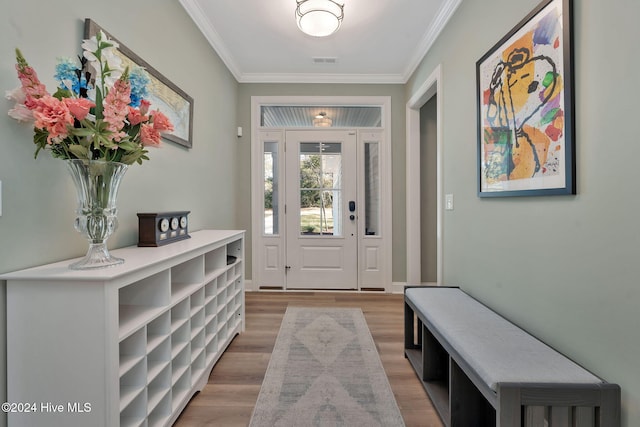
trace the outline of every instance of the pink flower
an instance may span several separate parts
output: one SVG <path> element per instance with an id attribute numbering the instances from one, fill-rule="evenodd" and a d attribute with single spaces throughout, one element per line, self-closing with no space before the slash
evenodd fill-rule
<path id="1" fill-rule="evenodd" d="M 174 128 L 171 122 L 168 117 L 158 110 L 155 110 L 152 114 L 153 127 L 159 132 L 170 132 L 174 130 Z"/>
<path id="2" fill-rule="evenodd" d="M 27 108 L 33 109 L 35 105 L 33 99 L 44 97 L 49 95 L 44 84 L 39 81 L 36 71 L 29 65 L 19 49 L 16 49 L 16 58 L 17 62 L 15 66 L 25 97 L 24 103 Z"/>
<path id="3" fill-rule="evenodd" d="M 130 106 L 128 107 L 129 111 L 127 116 L 129 123 L 133 126 L 134 126 L 143 122 L 145 122 L 150 118 L 147 116 L 142 114 L 141 111 Z"/>
<path id="4" fill-rule="evenodd" d="M 32 98 L 39 98 L 48 95 L 45 85 L 40 82 L 34 69 L 27 65 L 16 64 L 16 68 L 18 72 L 18 76 L 22 84 L 23 89 L 27 99 Z"/>
<path id="5" fill-rule="evenodd" d="M 118 79 L 110 90 L 104 100 L 104 108 L 103 113 L 105 122 L 109 123 L 106 129 L 114 133 L 113 140 L 118 141 L 125 135 L 121 131 L 125 125 L 124 121 L 129 111 L 127 107 L 130 102 L 130 85 L 128 80 Z"/>
<path id="6" fill-rule="evenodd" d="M 88 99 L 84 98 L 64 98 L 63 101 L 73 116 L 78 120 L 82 120 L 86 117 L 89 112 L 91 108 L 97 106 L 93 102 Z"/>
<path id="7" fill-rule="evenodd" d="M 160 146 L 161 138 L 160 132 L 156 129 L 150 124 L 145 123 L 141 125 L 140 136 L 140 140 L 143 146 L 152 146 L 156 147 Z"/>
<path id="8" fill-rule="evenodd" d="M 144 99 L 143 98 L 140 102 L 140 105 L 139 110 L 142 115 L 146 115 L 148 111 L 151 104 L 150 102 Z"/>
<path id="9" fill-rule="evenodd" d="M 39 129 L 45 129 L 48 133 L 47 142 L 50 144 L 58 143 L 69 135 L 67 125 L 73 125 L 74 121 L 73 117 L 70 112 L 65 103 L 51 96 L 47 95 L 39 98 L 33 99 L 33 114 L 35 118 L 34 126 Z"/>

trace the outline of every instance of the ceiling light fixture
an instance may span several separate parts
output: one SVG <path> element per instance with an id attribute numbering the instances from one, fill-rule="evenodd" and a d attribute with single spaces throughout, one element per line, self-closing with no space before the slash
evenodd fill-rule
<path id="1" fill-rule="evenodd" d="M 313 120 L 313 126 L 316 127 L 331 127 L 332 125 L 332 119 L 328 117 L 326 117 L 326 112 L 322 112 L 315 116 Z"/>
<path id="2" fill-rule="evenodd" d="M 344 16 L 343 8 L 344 4 L 339 0 L 296 0 L 297 4 L 296 11 L 296 18 L 297 24 L 301 31 L 311 36 L 318 37 L 323 37 L 331 35 L 339 29 Z"/>

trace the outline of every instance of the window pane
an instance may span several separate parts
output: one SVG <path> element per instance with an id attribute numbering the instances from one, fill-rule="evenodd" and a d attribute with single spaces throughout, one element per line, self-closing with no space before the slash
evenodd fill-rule
<path id="1" fill-rule="evenodd" d="M 321 191 L 317 190 L 300 190 L 300 232 L 305 235 L 316 234 L 320 234 L 322 229 L 321 220 L 321 209 L 322 205 L 321 200 Z"/>
<path id="2" fill-rule="evenodd" d="M 278 144 L 275 142 L 265 142 L 264 145 L 264 235 L 275 235 L 279 234 L 278 220 L 279 214 L 278 197 L 279 193 L 278 189 L 279 185 L 278 178 Z"/>
<path id="3" fill-rule="evenodd" d="M 322 156 L 323 186 L 325 188 L 335 188 L 339 189 L 341 186 L 341 173 L 342 169 L 340 149 L 339 144 L 329 144 L 332 146 L 338 146 L 337 148 L 333 147 L 334 150 L 339 150 L 335 154 L 328 153 L 328 149 Z"/>
<path id="4" fill-rule="evenodd" d="M 374 142 L 366 142 L 364 146 L 364 173 L 365 195 L 365 234 L 371 236 L 375 236 L 379 235 L 380 225 L 380 188 L 378 143 Z"/>
<path id="5" fill-rule="evenodd" d="M 318 155 L 300 155 L 300 189 L 314 189 L 321 188 L 321 157 Z"/>
<path id="6" fill-rule="evenodd" d="M 316 142 L 306 142 L 304 143 L 300 143 L 300 153 L 303 154 L 319 154 L 321 149 L 320 144 L 322 143 Z"/>
<path id="7" fill-rule="evenodd" d="M 341 212 L 342 207 L 341 184 L 342 170 L 341 143 L 328 143 L 314 142 L 314 143 L 300 143 L 300 233 L 306 235 L 330 235 L 338 236 L 342 235 Z"/>

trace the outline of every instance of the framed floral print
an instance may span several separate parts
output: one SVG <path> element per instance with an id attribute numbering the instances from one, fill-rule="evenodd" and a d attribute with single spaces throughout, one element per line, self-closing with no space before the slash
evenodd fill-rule
<path id="1" fill-rule="evenodd" d="M 157 108 L 170 119 L 174 127 L 174 132 L 163 134 L 163 138 L 190 149 L 193 143 L 193 98 L 165 77 L 149 64 L 137 55 L 111 34 L 106 31 L 92 20 L 87 18 L 84 27 L 84 38 L 88 39 L 102 31 L 111 39 L 119 44 L 117 51 L 121 59 L 127 64 L 142 67 L 149 76 L 148 91 L 147 98 L 151 103 L 153 109 Z"/>

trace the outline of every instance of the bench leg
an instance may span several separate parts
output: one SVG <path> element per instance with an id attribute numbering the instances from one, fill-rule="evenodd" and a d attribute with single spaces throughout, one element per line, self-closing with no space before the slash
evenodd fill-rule
<path id="1" fill-rule="evenodd" d="M 405 301 L 404 310 L 404 319 L 405 323 L 404 332 L 404 349 L 414 349 L 418 347 L 415 344 L 414 321 L 415 317 L 414 312 L 410 306 Z"/>
<path id="2" fill-rule="evenodd" d="M 615 384 L 608 384 L 603 385 L 601 405 L 599 413 L 600 417 L 599 424 L 601 426 L 619 426 L 621 422 L 621 391 L 619 386 Z"/>
<path id="3" fill-rule="evenodd" d="M 497 400 L 498 400 L 496 409 L 497 415 L 497 420 L 496 427 L 517 427 L 521 426 L 521 401 L 520 388 L 515 386 L 502 386 L 498 388 Z"/>

